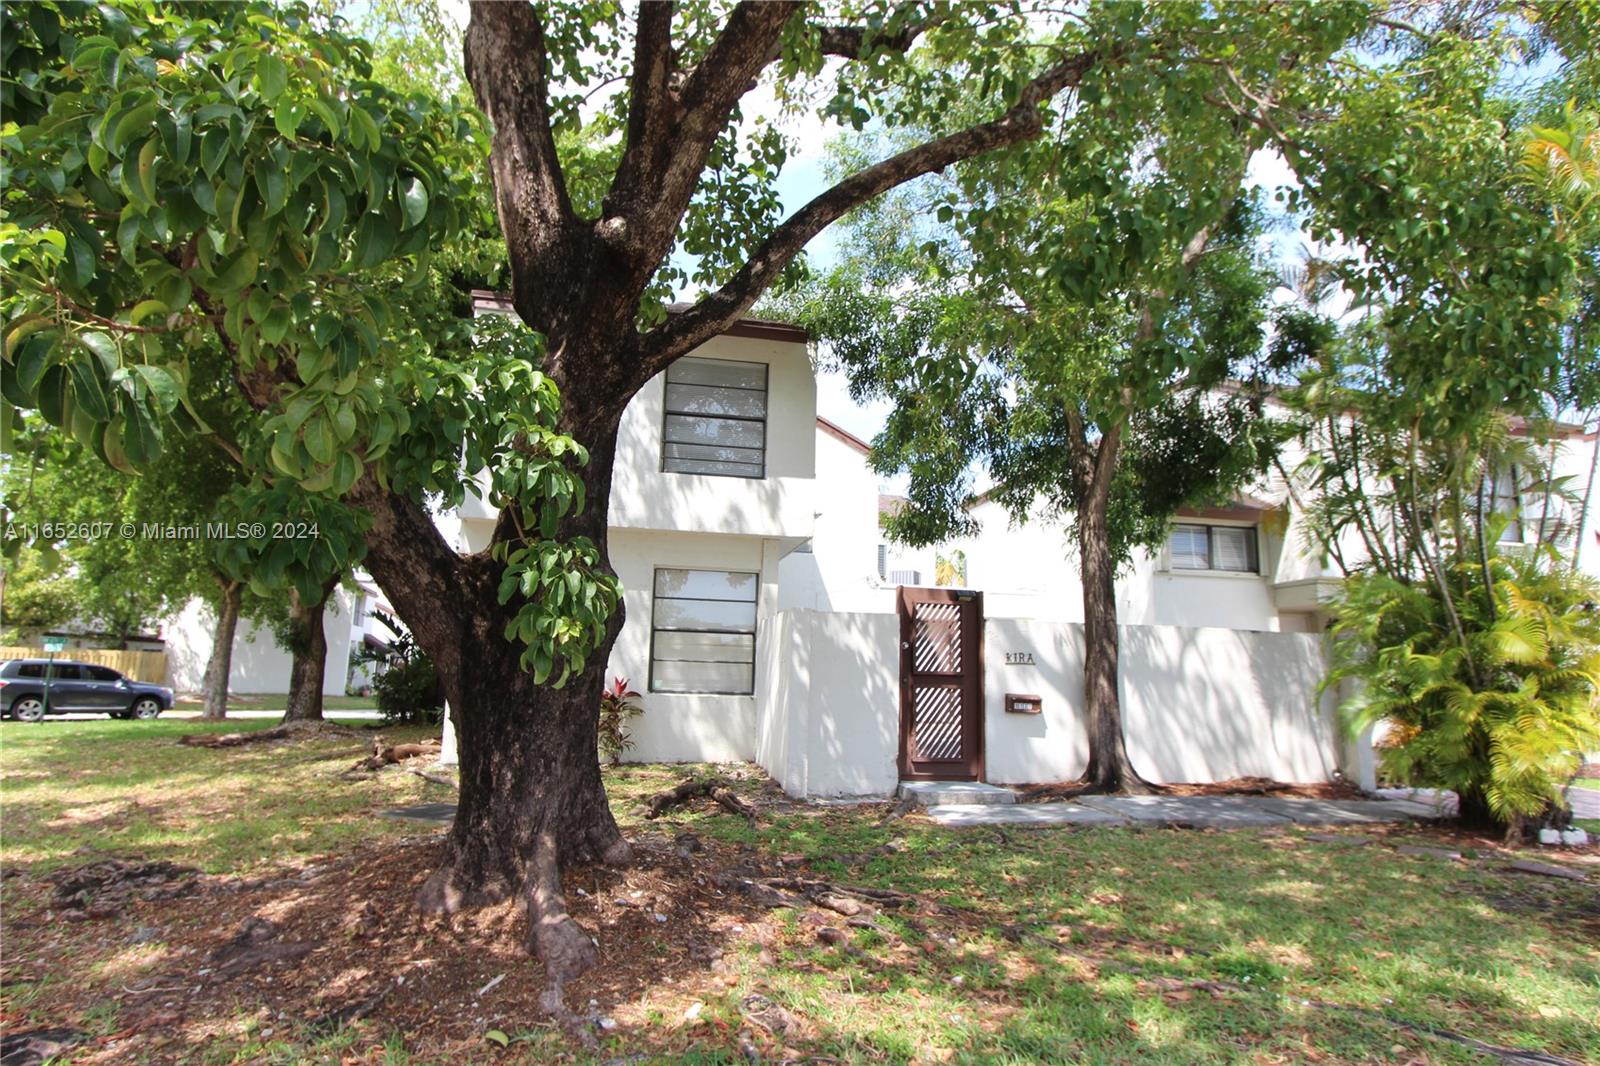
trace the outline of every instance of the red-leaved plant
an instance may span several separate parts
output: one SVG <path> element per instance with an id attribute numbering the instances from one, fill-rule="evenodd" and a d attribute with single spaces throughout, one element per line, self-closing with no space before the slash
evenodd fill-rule
<path id="1" fill-rule="evenodd" d="M 644 712 L 638 701 L 642 695 L 628 687 L 628 679 L 617 676 L 603 692 L 600 707 L 598 741 L 602 755 L 612 765 L 618 765 L 625 751 L 633 747 L 628 721 Z"/>

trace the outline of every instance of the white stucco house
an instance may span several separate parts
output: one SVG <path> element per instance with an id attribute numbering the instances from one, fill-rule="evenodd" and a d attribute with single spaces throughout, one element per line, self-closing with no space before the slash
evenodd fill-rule
<path id="1" fill-rule="evenodd" d="M 795 796 L 886 795 L 906 778 L 974 779 L 1013 784 L 1075 779 L 1088 761 L 1082 694 L 1081 599 L 1076 569 L 1060 528 L 1034 521 L 1015 528 L 990 500 L 974 504 L 983 533 L 947 549 L 965 554 L 965 588 L 933 587 L 937 552 L 905 552 L 883 543 L 878 515 L 897 501 L 882 495 L 866 443 L 817 414 L 815 376 L 805 333 L 781 323 L 745 320 L 648 383 L 624 414 L 609 509 L 612 562 L 623 580 L 628 619 L 607 666 L 644 694 L 630 757 L 641 761 L 754 760 Z M 1336 574 L 1305 549 L 1283 486 L 1269 481 L 1227 507 L 1183 513 L 1164 549 L 1141 556 L 1117 585 L 1123 627 L 1122 693 L 1130 754 L 1143 775 L 1158 782 L 1218 780 L 1247 775 L 1308 782 L 1341 774 L 1370 782 L 1371 753 L 1341 738 L 1332 722 L 1333 693 L 1322 694 L 1324 602 Z M 486 544 L 495 516 L 477 500 L 438 520 L 446 535 L 466 551 Z M 1569 433 L 1567 466 L 1586 471 L 1595 439 Z M 509 311 L 496 296 L 482 294 L 480 312 Z"/>

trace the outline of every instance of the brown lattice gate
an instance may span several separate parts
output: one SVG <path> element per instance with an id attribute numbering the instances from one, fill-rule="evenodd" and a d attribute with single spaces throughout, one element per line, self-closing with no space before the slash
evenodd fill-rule
<path id="1" fill-rule="evenodd" d="M 897 596 L 901 638 L 900 675 L 900 772 L 902 779 L 979 780 L 983 766 L 982 601 L 980 592 L 957 589 L 901 587 Z"/>

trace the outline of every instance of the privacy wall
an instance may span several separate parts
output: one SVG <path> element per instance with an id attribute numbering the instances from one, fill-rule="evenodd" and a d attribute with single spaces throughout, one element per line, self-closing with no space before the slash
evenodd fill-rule
<path id="1" fill-rule="evenodd" d="M 1129 754 L 1141 774 L 1154 782 L 1208 782 L 1249 775 L 1301 782 L 1326 781 L 1339 766 L 1340 750 L 1332 714 L 1332 697 L 1317 698 L 1323 667 L 1321 638 L 1315 635 L 1163 626 L 1122 626 L 1122 697 Z M 795 797 L 882 796 L 897 788 L 899 619 L 890 614 L 847 614 L 792 610 L 774 616 L 759 700 L 756 759 Z M 1082 690 L 1084 627 L 1080 624 L 992 618 L 985 623 L 985 780 L 1006 785 L 1075 780 L 1086 767 L 1088 753 Z M 1007 693 L 1038 696 L 1041 714 L 1012 714 L 1005 711 Z"/>

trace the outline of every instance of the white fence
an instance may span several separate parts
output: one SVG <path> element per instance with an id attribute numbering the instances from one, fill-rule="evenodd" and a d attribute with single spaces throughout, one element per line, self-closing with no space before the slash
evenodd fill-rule
<path id="1" fill-rule="evenodd" d="M 1340 766 L 1342 749 L 1333 721 L 1331 693 L 1319 699 L 1316 691 L 1324 668 L 1320 635 L 1159 626 L 1130 626 L 1121 628 L 1121 694 L 1129 755 L 1138 771 L 1152 782 L 1208 782 L 1250 775 L 1297 782 L 1325 781 Z M 897 787 L 899 622 L 895 615 L 788 611 L 778 613 L 768 631 L 758 701 L 756 758 L 792 796 L 886 796 Z M 1083 694 L 1083 625 L 1019 619 L 988 619 L 985 624 L 985 778 L 993 783 L 1014 784 L 1065 781 L 1081 776 L 1088 757 Z M 1006 692 L 1042 696 L 1042 714 L 1025 716 L 1004 711 Z M 1016 652 L 1031 663 L 1008 664 L 1006 652 Z"/>

